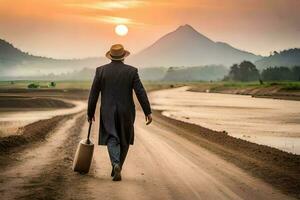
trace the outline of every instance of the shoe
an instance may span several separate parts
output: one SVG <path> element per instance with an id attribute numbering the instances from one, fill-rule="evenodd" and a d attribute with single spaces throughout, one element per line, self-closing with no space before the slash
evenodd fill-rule
<path id="1" fill-rule="evenodd" d="M 120 164 L 115 164 L 113 168 L 113 176 L 112 180 L 115 181 L 121 181 L 122 177 L 121 179 L 121 169 L 119 165 Z"/>
<path id="2" fill-rule="evenodd" d="M 114 175 L 114 169 L 112 165 L 111 177 L 115 176 Z M 121 166 L 121 170 L 122 172 L 122 168 Z"/>
<path id="3" fill-rule="evenodd" d="M 114 168 L 112 166 L 111 177 L 115 176 L 114 175 Z"/>

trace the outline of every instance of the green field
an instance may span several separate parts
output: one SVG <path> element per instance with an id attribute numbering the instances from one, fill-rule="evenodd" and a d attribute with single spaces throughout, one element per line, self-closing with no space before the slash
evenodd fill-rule
<path id="1" fill-rule="evenodd" d="M 0 81 L 0 88 L 3 89 L 28 89 L 28 85 L 33 83 L 39 85 L 39 88 L 35 88 L 38 89 L 90 89 L 91 83 L 91 81 L 55 81 L 56 85 L 55 87 L 49 87 L 50 81 L 37 81 L 23 80 L 21 81 Z"/>
<path id="2" fill-rule="evenodd" d="M 55 90 L 56 89 L 82 89 L 86 90 L 87 89 L 89 90 L 91 86 L 92 81 L 55 81 L 56 85 L 55 87 L 49 87 L 50 81 L 37 81 L 23 80 L 21 81 L 0 81 L 0 89 L 25 89 L 36 90 L 51 89 Z M 189 84 L 190 83 L 185 83 L 165 82 L 149 82 L 145 81 L 144 84 L 147 90 L 154 90 L 168 88 L 181 86 Z M 35 84 L 39 86 L 38 88 L 28 88 L 28 84 L 29 86 L 31 84 Z"/>
<path id="3" fill-rule="evenodd" d="M 277 87 L 283 90 L 290 91 L 296 91 L 300 90 L 300 82 L 283 81 L 277 82 L 264 82 L 264 84 L 260 84 L 259 82 L 203 82 L 167 82 L 161 81 L 153 82 L 145 81 L 144 84 L 147 90 L 152 90 L 169 88 L 181 86 L 186 86 L 186 85 L 198 88 L 206 89 L 210 89 L 211 91 L 225 89 L 237 89 L 256 88 L 260 88 Z M 28 89 L 28 85 L 33 83 L 39 86 L 36 90 L 47 89 L 90 89 L 91 81 L 55 81 L 56 85 L 55 87 L 49 87 L 50 81 L 37 81 L 23 80 L 21 81 L 0 81 L 0 89 Z"/>
<path id="4" fill-rule="evenodd" d="M 258 82 L 219 82 L 215 83 L 215 87 L 235 88 L 264 88 L 273 87 L 275 86 L 280 88 L 284 90 L 300 90 L 300 81 L 296 82 L 288 81 L 281 81 L 277 82 L 265 82 L 262 84 L 261 84 Z"/>

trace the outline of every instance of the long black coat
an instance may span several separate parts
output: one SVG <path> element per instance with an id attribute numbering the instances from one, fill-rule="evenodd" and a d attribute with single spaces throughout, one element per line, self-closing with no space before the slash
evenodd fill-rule
<path id="1" fill-rule="evenodd" d="M 128 145 L 134 143 L 134 131 L 135 109 L 133 98 L 133 90 L 134 90 L 145 115 L 152 113 L 146 92 L 139 78 L 138 72 L 137 68 L 127 65 L 120 61 L 112 61 L 111 63 L 97 68 L 89 96 L 88 107 L 88 117 L 92 118 L 95 114 L 95 110 L 100 91 L 101 93 L 100 122 L 99 138 L 98 145 L 107 145 L 107 140 L 110 135 L 117 135 L 120 140 L 121 145 Z"/>

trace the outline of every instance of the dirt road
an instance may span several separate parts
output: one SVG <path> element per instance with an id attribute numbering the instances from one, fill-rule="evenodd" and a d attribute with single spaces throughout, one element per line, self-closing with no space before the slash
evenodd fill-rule
<path id="1" fill-rule="evenodd" d="M 91 170 L 88 175 L 82 175 L 72 172 L 71 167 L 73 157 L 78 141 L 86 135 L 87 125 L 84 113 L 80 113 L 64 121 L 50 134 L 46 141 L 35 144 L 19 152 L 12 152 L 10 159 L 15 160 L 0 170 L 0 191 L 1 199 L 107 199 L 210 199 L 291 199 L 264 182 L 249 175 L 245 172 L 216 155 L 176 134 L 172 130 L 161 126 L 160 122 L 155 121 L 149 126 L 145 126 L 143 114 L 138 110 L 135 128 L 136 132 L 135 145 L 131 147 L 122 174 L 123 182 L 112 182 L 110 176 L 111 168 L 106 148 L 102 146 L 96 146 Z M 98 122 L 93 127 L 93 140 L 97 141 Z"/>

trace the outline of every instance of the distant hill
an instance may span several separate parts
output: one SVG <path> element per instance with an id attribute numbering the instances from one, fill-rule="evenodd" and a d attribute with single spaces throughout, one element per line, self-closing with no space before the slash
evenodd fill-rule
<path id="1" fill-rule="evenodd" d="M 192 27 L 189 25 L 185 25 L 179 27 L 174 31 L 162 37 L 152 45 L 139 53 L 130 57 L 129 61 L 143 67 L 153 67 L 162 66 L 166 67 L 175 66 L 199 66 L 217 64 L 228 66 L 232 65 L 234 63 L 238 63 L 244 60 L 248 60 L 253 62 L 263 58 L 248 52 L 239 50 L 225 43 L 219 42 L 215 42 L 198 32 Z"/>
<path id="2" fill-rule="evenodd" d="M 154 67 L 152 68 L 143 68 L 139 69 L 139 75 L 142 80 L 153 81 L 159 81 L 163 79 L 168 69 L 169 68 L 161 67 Z"/>
<path id="3" fill-rule="evenodd" d="M 6 66 L 13 66 L 19 64 L 24 60 L 30 59 L 34 57 L 29 55 L 25 53 L 24 53 L 18 49 L 13 46 L 13 45 L 9 43 L 4 40 L 0 39 L 0 70 Z"/>
<path id="4" fill-rule="evenodd" d="M 278 67 L 282 66 L 291 67 L 296 66 L 300 66 L 300 49 L 298 48 L 293 48 L 295 49 L 290 49 L 279 52 L 274 52 L 274 54 L 264 58 L 256 62 L 255 63 L 258 69 L 265 69 L 265 68 L 278 66 Z"/>
<path id="5" fill-rule="evenodd" d="M 31 55 L 27 53 L 23 52 L 4 40 L 0 39 L 0 72 L 1 76 L 31 76 L 45 74 L 54 73 L 58 74 L 59 73 L 73 72 L 75 70 L 79 70 L 88 67 L 95 68 L 100 65 L 108 61 L 107 59 L 103 58 L 97 58 L 75 59 L 55 59 L 37 56 Z"/>
<path id="6" fill-rule="evenodd" d="M 24 53 L 18 49 L 13 46 L 13 45 L 9 43 L 4 40 L 0 39 L 0 61 L 5 61 L 12 60 L 10 61 L 21 59 L 25 59 L 31 57 L 28 54 Z"/>
<path id="7" fill-rule="evenodd" d="M 226 74 L 228 74 L 229 69 L 223 66 L 215 65 L 211 65 L 213 66 L 193 67 L 170 67 L 162 80 L 167 81 L 214 81 L 223 79 Z"/>

